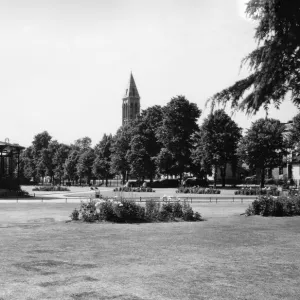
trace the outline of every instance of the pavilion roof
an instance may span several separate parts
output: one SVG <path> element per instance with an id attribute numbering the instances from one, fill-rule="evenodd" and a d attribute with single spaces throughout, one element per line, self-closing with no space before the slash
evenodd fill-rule
<path id="1" fill-rule="evenodd" d="M 9 148 L 10 149 L 19 151 L 25 149 L 25 147 L 18 145 L 20 144 L 13 143 L 9 143 L 0 141 L 0 151 L 3 152 L 7 152 Z"/>

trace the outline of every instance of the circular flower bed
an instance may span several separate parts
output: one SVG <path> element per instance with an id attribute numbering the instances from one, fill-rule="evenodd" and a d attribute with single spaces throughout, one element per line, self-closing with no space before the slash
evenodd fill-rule
<path id="1" fill-rule="evenodd" d="M 220 190 L 211 188 L 192 187 L 191 187 L 179 187 L 176 193 L 180 193 L 201 194 L 220 194 L 221 192 Z"/>
<path id="2" fill-rule="evenodd" d="M 187 202 L 179 203 L 181 202 L 165 203 L 162 204 L 153 200 L 147 201 L 145 207 L 139 205 L 132 201 L 127 200 L 123 200 L 120 202 L 116 202 L 112 200 L 101 200 L 95 201 L 93 200 L 87 203 L 82 202 L 79 209 L 74 209 L 70 216 L 72 220 L 76 221 L 91 222 L 101 222 L 105 221 L 116 222 L 127 222 L 131 223 L 138 222 L 157 222 L 180 221 L 201 221 L 202 219 L 201 215 L 193 210 Z"/>

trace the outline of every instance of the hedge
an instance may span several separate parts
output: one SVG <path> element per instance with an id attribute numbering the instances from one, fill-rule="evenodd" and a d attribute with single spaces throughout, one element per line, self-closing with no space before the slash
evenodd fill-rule
<path id="1" fill-rule="evenodd" d="M 70 191 L 70 189 L 66 187 L 58 186 L 38 186 L 34 188 L 33 187 L 32 191 Z"/>
<path id="2" fill-rule="evenodd" d="M 176 193 L 180 193 L 201 194 L 220 194 L 221 192 L 220 190 L 211 188 L 205 188 L 191 187 L 193 188 L 185 187 L 179 187 Z"/>
<path id="3" fill-rule="evenodd" d="M 138 188 L 128 187 L 118 187 L 120 188 L 116 188 L 112 191 L 117 192 L 155 192 L 155 190 L 154 190 L 150 187 L 142 187 Z"/>
<path id="4" fill-rule="evenodd" d="M 269 189 L 263 188 L 253 188 L 249 187 L 251 188 L 241 188 L 240 190 L 236 191 L 235 190 L 235 195 L 266 195 L 275 196 L 279 196 L 280 192 L 277 189 L 277 187 L 273 187 Z"/>

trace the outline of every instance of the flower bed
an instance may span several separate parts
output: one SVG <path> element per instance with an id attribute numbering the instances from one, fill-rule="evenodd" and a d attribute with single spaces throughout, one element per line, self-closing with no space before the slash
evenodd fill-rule
<path id="1" fill-rule="evenodd" d="M 280 192 L 278 191 L 277 187 L 261 188 L 256 188 L 249 187 L 245 188 L 241 188 L 240 190 L 236 191 L 235 190 L 235 195 L 266 195 L 275 196 L 279 196 Z"/>
<path id="2" fill-rule="evenodd" d="M 155 192 L 155 190 L 154 190 L 150 187 L 142 187 L 138 188 L 128 187 L 119 187 L 118 189 L 118 187 L 113 190 L 115 192 Z"/>
<path id="3" fill-rule="evenodd" d="M 180 193 L 201 194 L 220 194 L 221 192 L 220 190 L 211 188 L 192 187 L 191 188 L 187 187 L 186 187 L 179 187 L 176 193 Z"/>
<path id="4" fill-rule="evenodd" d="M 36 187 L 31 190 L 34 191 L 70 191 L 70 189 L 66 187 L 58 186 L 36 186 Z"/>
<path id="5" fill-rule="evenodd" d="M 181 221 L 201 221 L 202 217 L 198 212 L 194 212 L 188 203 L 185 202 L 181 204 L 180 202 L 168 203 L 162 204 L 153 200 L 147 201 L 145 207 L 139 205 L 132 201 L 127 200 L 123 200 L 120 202 L 115 202 L 111 200 L 103 200 L 95 201 L 93 200 L 87 203 L 81 203 L 79 210 L 74 209 L 70 216 L 72 220 L 76 221 L 91 222 L 101 222 L 105 221 L 126 223 L 143 222 L 158 222 Z"/>
<path id="6" fill-rule="evenodd" d="M 291 216 L 300 215 L 300 196 L 290 197 L 282 197 L 264 196 L 260 196 L 258 200 L 253 201 L 247 209 L 245 213 L 248 216 L 252 215 L 273 216 Z"/>

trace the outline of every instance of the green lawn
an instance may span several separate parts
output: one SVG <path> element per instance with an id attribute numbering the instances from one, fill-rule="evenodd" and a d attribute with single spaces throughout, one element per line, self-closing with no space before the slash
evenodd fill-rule
<path id="1" fill-rule="evenodd" d="M 208 221 L 193 223 L 121 224 L 97 224 L 65 223 L 70 211 L 79 204 L 0 204 L 0 299 L 102 299 L 140 300 L 156 299 L 299 299 L 300 289 L 299 283 L 300 267 L 300 217 L 278 218 L 246 217 L 240 215 L 248 204 L 229 203 L 223 204 L 198 204 L 194 206 Z"/>

